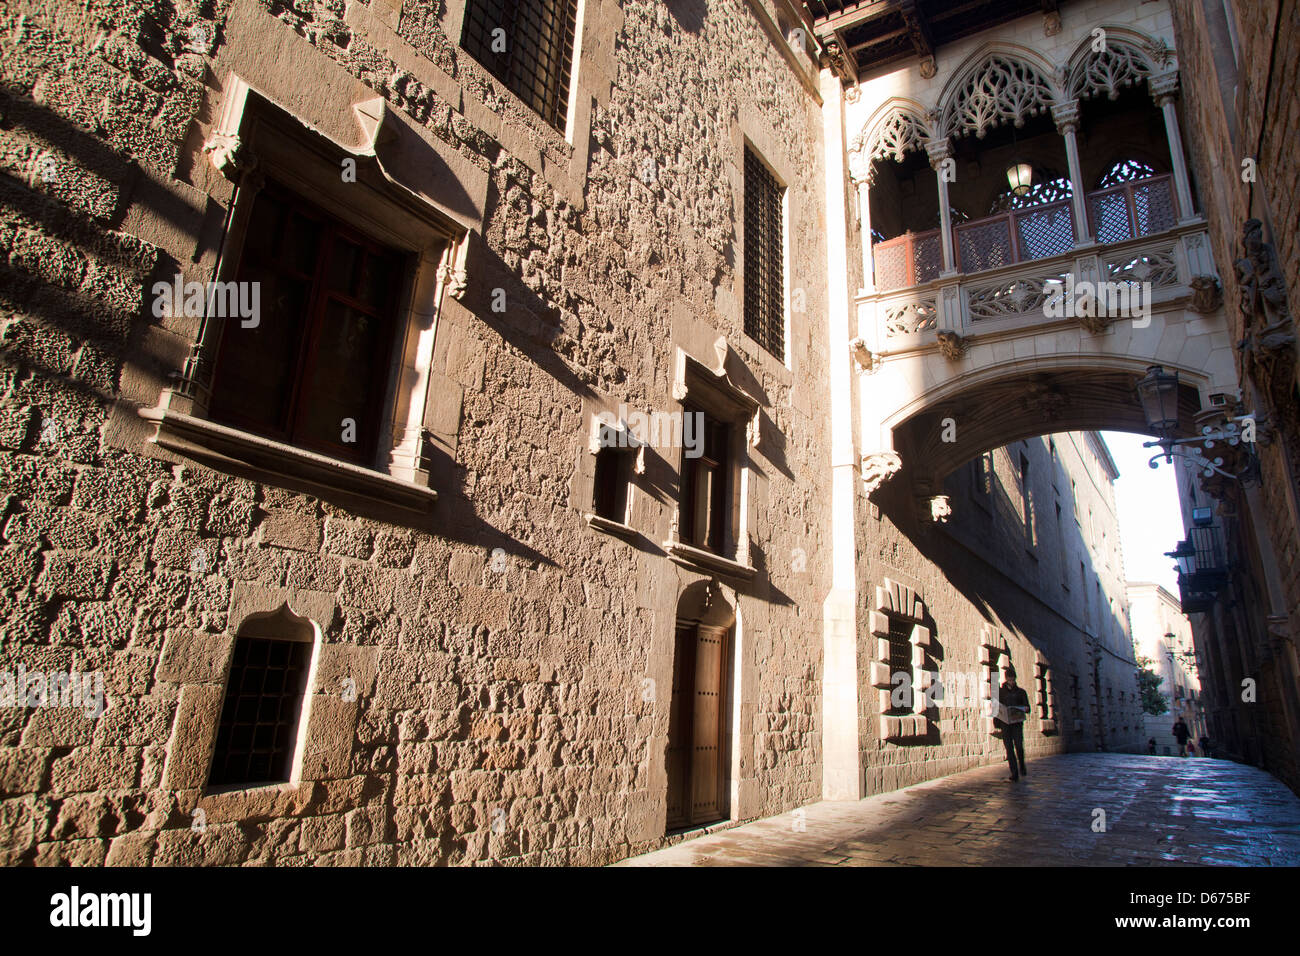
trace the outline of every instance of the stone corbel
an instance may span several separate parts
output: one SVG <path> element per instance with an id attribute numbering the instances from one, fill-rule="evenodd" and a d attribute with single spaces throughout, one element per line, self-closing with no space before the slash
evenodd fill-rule
<path id="1" fill-rule="evenodd" d="M 1173 98 L 1177 93 L 1179 84 L 1179 74 L 1177 69 L 1152 75 L 1148 79 L 1148 85 L 1151 96 L 1157 105 L 1161 105 L 1165 100 Z"/>
<path id="2" fill-rule="evenodd" d="M 856 337 L 849 341 L 849 347 L 854 360 L 861 371 L 869 373 L 875 371 L 879 366 L 882 356 L 867 349 L 864 338 Z"/>
<path id="3" fill-rule="evenodd" d="M 1222 290 L 1217 277 L 1210 275 L 1197 275 L 1191 279 L 1190 286 L 1193 291 L 1192 297 L 1188 305 L 1188 309 L 1199 314 L 1212 314 L 1220 308 L 1223 302 Z"/>
<path id="4" fill-rule="evenodd" d="M 871 495 L 886 481 L 898 472 L 902 466 L 901 456 L 896 452 L 888 450 L 880 451 L 863 455 L 861 459 L 861 466 L 862 476 L 867 494 Z"/>
<path id="5" fill-rule="evenodd" d="M 205 143 L 203 148 L 213 166 L 224 176 L 230 179 L 237 179 L 242 174 L 255 168 L 258 160 L 243 143 L 237 134 L 215 133 Z"/>
<path id="6" fill-rule="evenodd" d="M 941 329 L 936 332 L 937 344 L 946 358 L 952 361 L 960 360 L 965 354 L 968 347 L 967 338 L 950 329 Z"/>

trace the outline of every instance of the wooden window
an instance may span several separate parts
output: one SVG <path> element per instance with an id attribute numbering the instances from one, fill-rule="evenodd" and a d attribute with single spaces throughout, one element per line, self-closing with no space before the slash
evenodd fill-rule
<path id="1" fill-rule="evenodd" d="M 236 637 L 208 782 L 209 786 L 254 785 L 289 782 L 312 649 L 309 641 L 242 636 Z"/>
<path id="2" fill-rule="evenodd" d="M 618 445 L 618 432 L 607 426 L 601 426 L 601 445 L 596 455 L 593 489 L 593 511 L 599 517 L 622 524 L 626 523 L 628 492 L 634 451 Z"/>
<path id="3" fill-rule="evenodd" d="M 744 158 L 744 331 L 771 354 L 784 361 L 784 332 L 783 189 L 762 160 L 747 145 Z"/>
<path id="4" fill-rule="evenodd" d="M 270 183 L 256 196 L 238 270 L 238 281 L 259 283 L 260 312 L 255 326 L 246 328 L 240 320 L 226 318 L 216 359 L 209 416 L 215 421 L 344 460 L 370 465 L 375 457 L 394 341 L 399 291 L 403 277 L 403 256 L 352 230 L 283 187 Z"/>
<path id="5" fill-rule="evenodd" d="M 683 456 L 682 477 L 683 481 L 679 515 L 680 532 L 683 542 L 724 555 L 731 532 L 730 521 L 732 480 L 730 462 L 731 426 L 714 419 L 698 409 L 685 406 L 685 414 L 700 416 L 694 420 L 702 423 L 703 446 L 699 457 Z"/>
<path id="6" fill-rule="evenodd" d="M 575 43 L 577 0 L 467 0 L 461 46 L 509 89 L 555 128 L 563 130 L 568 110 L 572 60 Z"/>

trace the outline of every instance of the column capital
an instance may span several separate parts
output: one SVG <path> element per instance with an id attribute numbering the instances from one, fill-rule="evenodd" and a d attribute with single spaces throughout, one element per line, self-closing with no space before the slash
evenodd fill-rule
<path id="1" fill-rule="evenodd" d="M 932 167 L 936 167 L 946 160 L 952 157 L 952 149 L 950 141 L 946 137 L 926 141 L 925 148 Z"/>
<path id="2" fill-rule="evenodd" d="M 1157 105 L 1162 106 L 1168 101 L 1172 101 L 1178 90 L 1179 84 L 1179 71 L 1175 69 L 1163 73 L 1151 75 L 1148 79 L 1148 84 L 1150 92 Z"/>
<path id="3" fill-rule="evenodd" d="M 864 144 L 855 144 L 855 148 L 851 148 L 848 153 L 848 166 L 850 178 L 853 184 L 858 187 L 870 186 L 874 179 L 874 164 L 871 160 Z"/>
<path id="4" fill-rule="evenodd" d="M 1051 113 L 1058 131 L 1063 134 L 1078 129 L 1080 117 L 1080 104 L 1077 98 L 1055 104 L 1051 108 Z"/>

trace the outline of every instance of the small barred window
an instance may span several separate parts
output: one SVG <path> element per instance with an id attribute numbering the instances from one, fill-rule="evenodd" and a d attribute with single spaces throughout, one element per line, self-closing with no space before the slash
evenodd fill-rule
<path id="1" fill-rule="evenodd" d="M 577 0 L 467 0 L 461 46 L 494 76 L 555 128 L 563 130 L 568 109 L 572 59 L 574 49 Z"/>
<path id="2" fill-rule="evenodd" d="M 750 148 L 746 147 L 744 161 L 744 244 L 745 332 L 773 355 L 784 360 L 783 189 L 765 164 Z"/>

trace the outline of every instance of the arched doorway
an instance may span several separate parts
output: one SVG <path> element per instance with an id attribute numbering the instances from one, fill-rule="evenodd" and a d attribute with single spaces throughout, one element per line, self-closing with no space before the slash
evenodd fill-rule
<path id="1" fill-rule="evenodd" d="M 730 818 L 730 704 L 732 693 L 735 611 L 715 581 L 695 583 L 686 589 L 679 601 L 675 631 L 671 707 L 666 761 L 667 779 L 667 807 L 666 826 L 669 831 L 700 826 Z"/>

